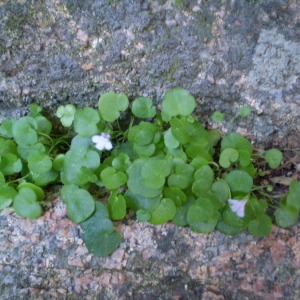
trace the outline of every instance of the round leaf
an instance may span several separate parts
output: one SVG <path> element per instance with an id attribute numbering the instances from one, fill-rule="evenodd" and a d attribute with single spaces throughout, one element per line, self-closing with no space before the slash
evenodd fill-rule
<path id="1" fill-rule="evenodd" d="M 142 210 L 145 211 L 149 211 L 153 209 L 157 206 L 160 200 L 160 196 L 159 196 L 152 198 L 145 197 L 135 194 L 130 190 L 127 190 L 124 195 L 124 199 L 125 197 L 127 207 L 133 210 L 134 211 Z"/>
<path id="2" fill-rule="evenodd" d="M 95 206 L 95 202 L 93 198 L 87 190 L 77 188 L 76 193 L 73 189 L 73 193 L 67 195 L 67 199 L 65 199 L 65 202 L 67 206 L 67 214 L 70 219 L 75 223 L 79 223 L 87 219 L 94 212 Z"/>
<path id="3" fill-rule="evenodd" d="M 223 168 L 229 168 L 232 162 L 236 162 L 237 161 L 239 157 L 239 152 L 235 149 L 231 148 L 227 148 L 222 151 L 220 156 L 219 163 Z"/>
<path id="4" fill-rule="evenodd" d="M 169 199 L 173 200 L 173 201 L 177 207 L 182 205 L 185 201 L 186 203 L 186 195 L 183 191 L 176 187 L 165 187 L 163 191 L 163 194 L 165 198 L 169 198 Z"/>
<path id="5" fill-rule="evenodd" d="M 222 151 L 227 148 L 233 148 L 237 150 L 243 150 L 247 152 L 251 155 L 252 151 L 252 146 L 250 142 L 240 134 L 235 132 L 233 132 L 224 136 L 221 143 L 221 151 Z"/>
<path id="6" fill-rule="evenodd" d="M 249 116 L 251 112 L 251 108 L 247 106 L 245 107 L 241 107 L 239 110 L 239 115 L 244 118 Z"/>
<path id="7" fill-rule="evenodd" d="M 108 92 L 103 94 L 100 98 L 98 102 L 98 106 L 100 113 L 101 117 L 106 121 L 108 122 L 112 122 L 119 118 L 120 114 L 120 111 L 123 111 L 127 109 L 129 103 L 126 95 L 121 93 L 122 94 L 118 94 L 113 92 Z"/>
<path id="8" fill-rule="evenodd" d="M 71 126 L 74 119 L 75 114 L 76 110 L 75 106 L 71 104 L 67 104 L 66 106 L 59 106 L 56 112 L 56 116 L 59 118 L 61 122 L 64 127 L 69 127 Z"/>
<path id="9" fill-rule="evenodd" d="M 112 192 L 108 200 L 108 208 L 109 214 L 112 220 L 120 220 L 124 218 L 126 214 L 126 202 L 124 197 L 122 196 L 124 195 L 117 195 L 117 193 L 116 192 Z"/>
<path id="10" fill-rule="evenodd" d="M 119 246 L 121 242 L 121 238 L 120 233 L 116 232 L 118 231 L 109 232 L 103 231 L 101 231 L 96 234 L 89 234 L 89 232 L 85 232 L 84 236 L 83 237 L 84 242 L 90 252 L 97 256 L 102 257 L 108 256 L 109 255 L 115 251 Z"/>
<path id="11" fill-rule="evenodd" d="M 86 107 L 86 108 L 79 110 L 76 111 L 74 119 L 74 129 L 80 136 L 85 137 L 90 137 L 94 135 L 98 132 L 98 128 L 97 125 L 100 120 L 99 114 L 98 111 L 90 107 Z"/>
<path id="12" fill-rule="evenodd" d="M 29 146 L 35 144 L 37 141 L 37 134 L 36 130 L 37 128 L 37 124 L 35 120 L 31 117 L 27 116 L 29 117 L 24 117 L 16 121 L 13 125 L 12 131 L 15 141 L 21 146 Z"/>
<path id="13" fill-rule="evenodd" d="M 32 174 L 40 174 L 44 173 L 48 171 L 52 168 L 52 161 L 49 156 L 45 155 L 36 152 L 31 154 L 30 154 L 28 158 L 28 166 Z"/>
<path id="14" fill-rule="evenodd" d="M 162 189 L 162 188 L 155 189 L 145 185 L 141 174 L 142 170 L 142 168 L 146 160 L 142 159 L 144 160 L 138 160 L 134 161 L 132 165 L 127 169 L 128 179 L 127 183 L 128 189 L 132 191 L 135 194 L 137 194 L 144 197 L 153 198 L 157 196 L 161 193 Z"/>
<path id="15" fill-rule="evenodd" d="M 296 208 L 295 208 L 292 206 L 284 206 L 280 208 L 278 208 L 276 209 L 274 214 L 277 225 L 283 228 L 289 227 L 294 225 L 298 222 L 299 218 L 299 213 Z"/>
<path id="16" fill-rule="evenodd" d="M 163 187 L 165 182 L 165 177 L 169 175 L 170 171 L 170 166 L 168 161 L 167 160 L 159 159 L 150 159 L 145 161 L 144 165 L 142 167 L 141 174 L 143 179 L 143 183 L 147 186 L 151 188 L 158 189 Z"/>
<path id="17" fill-rule="evenodd" d="M 16 213 L 20 216 L 26 218 L 33 219 L 37 219 L 42 213 L 42 209 L 40 205 L 37 201 L 37 198 L 35 193 L 32 189 L 28 188 L 22 188 L 24 189 L 20 189 L 18 193 L 15 197 L 13 203 L 13 207 Z"/>
<path id="18" fill-rule="evenodd" d="M 166 93 L 165 97 L 162 103 L 162 114 L 165 121 L 169 121 L 171 117 L 180 115 L 183 116 L 188 116 L 192 113 L 196 106 L 196 103 L 194 98 L 187 90 L 180 88 L 175 88 Z"/>
<path id="19" fill-rule="evenodd" d="M 170 220 L 174 218 L 176 213 L 176 207 L 174 203 L 171 199 L 165 198 L 163 198 L 155 209 L 155 210 L 151 212 L 151 217 L 149 221 L 150 223 L 155 224 L 161 224 L 165 223 Z"/>
<path id="20" fill-rule="evenodd" d="M 131 142 L 140 146 L 143 146 L 148 145 L 153 141 L 156 131 L 156 129 L 154 125 L 148 122 L 141 122 L 139 125 L 133 126 L 129 129 L 128 138 Z"/>
<path id="21" fill-rule="evenodd" d="M 213 122 L 218 123 L 222 121 L 225 117 L 225 114 L 224 114 L 219 111 L 215 111 L 211 117 L 211 118 Z"/>
<path id="22" fill-rule="evenodd" d="M 106 188 L 110 190 L 114 190 L 119 188 L 120 186 L 124 185 L 127 181 L 127 175 L 123 172 L 119 171 L 118 173 L 113 167 L 107 167 L 101 172 L 100 176 Z"/>
<path id="23" fill-rule="evenodd" d="M 164 134 L 164 143 L 167 148 L 174 149 L 178 148 L 180 144 L 178 140 L 174 137 L 172 133 L 172 129 L 170 127 Z"/>
<path id="24" fill-rule="evenodd" d="M 268 235 L 271 232 L 272 228 L 272 221 L 270 217 L 264 214 L 258 216 L 257 219 L 250 221 L 248 225 L 248 230 L 251 235 L 263 237 L 262 236 Z"/>
<path id="25" fill-rule="evenodd" d="M 35 192 L 36 196 L 38 201 L 42 201 L 45 197 L 45 194 L 42 188 L 30 182 L 25 182 L 20 184 L 19 183 L 18 190 L 20 190 L 24 188 L 29 188 Z"/>
<path id="26" fill-rule="evenodd" d="M 135 99 L 132 104 L 132 113 L 136 116 L 140 118 L 151 118 L 155 117 L 156 113 L 156 109 L 153 105 L 152 99 L 148 98 L 140 97 L 136 99 Z"/>
<path id="27" fill-rule="evenodd" d="M 10 206 L 13 200 L 17 194 L 17 191 L 13 188 L 9 186 L 4 184 L 0 184 L 0 210 L 1 210 L 5 208 Z"/>
<path id="28" fill-rule="evenodd" d="M 283 156 L 282 152 L 277 149 L 273 148 L 265 152 L 264 155 L 265 160 L 267 161 L 269 165 L 272 169 L 276 169 L 280 164 L 282 160 Z"/>
<path id="29" fill-rule="evenodd" d="M 234 170 L 225 176 L 225 180 L 229 186 L 232 193 L 242 193 L 246 194 L 250 193 L 251 190 L 253 185 L 253 181 L 252 177 L 245 172 L 246 171 Z"/>
<path id="30" fill-rule="evenodd" d="M 201 201 L 197 201 L 197 204 L 191 205 L 188 210 L 187 217 L 187 221 L 192 230 L 201 233 L 208 233 L 214 230 L 215 226 L 216 226 L 220 216 L 219 212 L 217 211 L 209 200 L 204 198 L 205 199 L 201 199 Z"/>

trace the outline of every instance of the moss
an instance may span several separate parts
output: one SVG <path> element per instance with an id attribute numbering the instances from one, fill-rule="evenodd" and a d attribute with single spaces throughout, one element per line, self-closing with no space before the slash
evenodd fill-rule
<path id="1" fill-rule="evenodd" d="M 177 70 L 178 70 L 179 61 L 180 60 L 176 58 L 172 63 L 169 69 L 169 73 L 166 74 L 166 76 L 169 82 L 174 82 L 175 80 L 174 76 Z"/>

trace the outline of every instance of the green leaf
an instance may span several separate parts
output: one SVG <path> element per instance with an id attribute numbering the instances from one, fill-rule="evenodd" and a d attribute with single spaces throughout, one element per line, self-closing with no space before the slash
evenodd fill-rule
<path id="1" fill-rule="evenodd" d="M 32 189 L 28 188 L 22 188 L 24 189 L 20 189 L 18 193 L 15 197 L 13 203 L 13 207 L 15 211 L 19 216 L 30 219 L 37 219 L 42 213 L 42 209 L 40 205 L 37 201 L 37 198 L 35 193 Z"/>
<path id="2" fill-rule="evenodd" d="M 12 129 L 13 136 L 16 142 L 21 146 L 29 146 L 35 144 L 37 141 L 37 133 L 36 131 L 37 127 L 37 123 L 32 117 L 26 116 L 28 117 L 23 117 L 15 122 Z"/>
<path id="3" fill-rule="evenodd" d="M 107 207 L 102 203 L 98 201 L 95 201 L 95 209 L 91 216 L 87 219 L 79 224 L 84 231 L 90 231 L 90 233 L 95 233 L 95 234 L 100 231 L 112 232 L 114 228 L 113 229 L 113 224 L 111 220 L 109 218 L 109 213 Z M 71 185 L 66 189 L 71 189 L 75 187 Z"/>
<path id="4" fill-rule="evenodd" d="M 54 159 L 53 158 L 52 166 L 55 171 L 60 171 L 62 170 L 65 156 L 65 154 L 61 154 L 63 153 L 56 155 Z"/>
<path id="5" fill-rule="evenodd" d="M 61 122 L 64 127 L 69 127 L 72 125 L 76 111 L 76 110 L 75 106 L 71 104 L 67 104 L 66 106 L 59 106 L 56 112 L 56 116 L 59 118 Z"/>
<path id="6" fill-rule="evenodd" d="M 283 228 L 286 228 L 294 225 L 298 222 L 299 218 L 299 212 L 295 207 L 291 206 L 283 206 L 281 207 L 276 209 L 274 214 L 277 225 Z"/>
<path id="7" fill-rule="evenodd" d="M 98 133 L 98 129 L 97 125 L 100 120 L 100 117 L 98 111 L 92 108 L 88 107 L 76 111 L 74 119 L 74 129 L 76 133 L 83 137 L 90 137 Z"/>
<path id="8" fill-rule="evenodd" d="M 13 125 L 16 121 L 16 119 L 6 119 L 8 120 L 4 120 L 0 125 L 0 135 L 2 135 L 9 138 L 13 138 L 13 134 L 12 131 Z"/>
<path id="9" fill-rule="evenodd" d="M 253 197 L 251 197 L 247 202 L 247 204 L 245 208 L 246 214 L 246 215 L 250 215 L 257 216 L 261 215 L 265 213 L 268 207 L 266 200 L 262 199 L 258 200 L 257 198 Z"/>
<path id="10" fill-rule="evenodd" d="M 176 213 L 175 217 L 172 220 L 173 223 L 178 226 L 187 226 L 188 224 L 187 218 L 187 214 L 189 207 L 194 203 L 191 201 L 187 202 L 186 202 L 181 206 L 177 206 Z"/>
<path id="11" fill-rule="evenodd" d="M 126 201 L 126 206 L 134 211 L 142 210 L 146 211 L 150 211 L 154 209 L 158 204 L 159 203 L 161 198 L 160 195 L 157 196 L 153 198 L 145 197 L 135 194 L 130 190 L 127 190 L 124 195 L 124 197 Z"/>
<path id="12" fill-rule="evenodd" d="M 15 155 L 11 153 L 6 153 L 1 155 L 0 158 L 0 170 L 3 174 L 4 175 L 11 175 L 15 173 L 19 173 L 22 169 L 22 163 L 20 159 Z"/>
<path id="13" fill-rule="evenodd" d="M 174 218 L 176 213 L 176 207 L 174 203 L 171 199 L 165 198 L 163 198 L 160 202 L 158 206 L 151 212 L 151 217 L 149 221 L 150 223 L 155 224 L 161 224 L 165 223 L 170 220 Z"/>
<path id="14" fill-rule="evenodd" d="M 48 171 L 52 168 L 52 161 L 49 156 L 35 152 L 35 153 L 30 154 L 28 158 L 28 166 L 32 174 L 40 174 L 44 173 Z"/>
<path id="15" fill-rule="evenodd" d="M 138 160 L 135 160 L 131 166 L 127 169 L 128 179 L 127 183 L 128 189 L 132 191 L 135 194 L 137 194 L 144 197 L 153 198 L 157 196 L 161 193 L 162 189 L 163 188 L 159 188 L 155 189 L 145 185 L 143 181 L 142 174 L 142 168 L 146 160 L 142 159 Z"/>
<path id="16" fill-rule="evenodd" d="M 212 185 L 211 189 L 212 191 L 217 197 L 221 203 L 226 204 L 227 201 L 230 197 L 230 189 L 227 183 L 223 180 L 216 180 Z"/>
<path id="17" fill-rule="evenodd" d="M 123 172 L 119 171 L 118 173 L 113 167 L 107 167 L 101 172 L 100 176 L 106 188 L 110 190 L 116 190 L 127 182 L 127 175 Z"/>
<path id="18" fill-rule="evenodd" d="M 222 213 L 222 218 L 224 222 L 230 226 L 242 229 L 245 229 L 249 221 L 249 218 L 246 216 L 242 218 L 240 217 L 229 208 L 226 208 Z"/>
<path id="19" fill-rule="evenodd" d="M 32 179 L 35 185 L 40 186 L 45 186 L 56 181 L 59 174 L 58 172 L 51 169 L 51 170 L 48 171 L 44 173 L 32 173 Z"/>
<path id="20" fill-rule="evenodd" d="M 239 158 L 239 153 L 236 149 L 230 148 L 225 148 L 221 153 L 219 160 L 219 164 L 224 168 L 229 168 L 231 164 L 231 163 L 236 162 Z"/>
<path id="21" fill-rule="evenodd" d="M 142 146 L 138 145 L 135 144 L 134 147 L 135 152 L 141 157 L 145 158 L 148 157 L 152 156 L 155 152 L 156 149 L 154 144 L 151 144 Z"/>
<path id="22" fill-rule="evenodd" d="M 282 160 L 283 156 L 282 152 L 277 149 L 274 148 L 269 150 L 264 153 L 264 157 L 267 162 L 272 169 L 276 169 L 280 164 Z"/>
<path id="23" fill-rule="evenodd" d="M 181 190 L 177 187 L 165 187 L 163 190 L 163 194 L 164 198 L 168 198 L 172 200 L 175 204 L 178 208 L 178 206 L 182 206 L 183 203 L 186 202 L 186 194 Z"/>
<path id="24" fill-rule="evenodd" d="M 75 223 L 79 223 L 87 219 L 94 212 L 95 206 L 95 202 L 93 198 L 87 190 L 81 189 L 73 185 L 65 185 L 62 189 L 61 194 L 62 192 L 62 198 L 67 207 L 67 214 L 70 219 Z"/>
<path id="25" fill-rule="evenodd" d="M 42 107 L 34 103 L 33 103 L 29 105 L 30 113 L 31 116 L 34 117 L 38 116 L 42 110 Z"/>
<path id="26" fill-rule="evenodd" d="M 17 191 L 13 188 L 9 186 L 2 183 L 0 183 L 0 210 L 4 209 L 5 208 L 10 206 L 13 201 L 13 200 L 17 194 Z"/>
<path id="27" fill-rule="evenodd" d="M 120 171 L 126 171 L 127 169 L 131 164 L 129 156 L 125 153 L 119 153 L 112 161 L 112 167 Z"/>
<path id="28" fill-rule="evenodd" d="M 174 137 L 172 133 L 172 129 L 170 127 L 164 134 L 164 143 L 167 148 L 174 149 L 178 148 L 180 144 L 178 140 Z"/>
<path id="29" fill-rule="evenodd" d="M 42 188 L 30 182 L 23 182 L 18 185 L 17 189 L 20 190 L 24 188 L 28 188 L 34 191 L 36 195 L 37 201 L 41 201 L 45 198 L 45 194 Z"/>
<path id="30" fill-rule="evenodd" d="M 240 108 L 238 113 L 239 115 L 240 116 L 244 118 L 249 116 L 251 113 L 251 108 L 247 106 L 246 107 L 242 107 Z"/>
<path id="31" fill-rule="evenodd" d="M 110 254 L 116 250 L 119 246 L 121 241 L 121 237 L 119 233 L 113 229 L 113 224 L 109 217 L 108 210 L 103 204 L 99 202 L 95 202 L 95 210 L 91 217 L 85 221 L 80 223 L 80 225 L 84 231 L 83 240 L 89 251 L 95 255 L 102 257 L 106 256 Z"/>
<path id="32" fill-rule="evenodd" d="M 42 133 L 48 135 L 51 133 L 52 129 L 52 123 L 43 116 L 36 116 L 35 119 L 37 123 L 37 129 L 38 133 Z"/>
<path id="33" fill-rule="evenodd" d="M 140 118 L 151 118 L 155 117 L 156 113 L 156 107 L 154 106 L 153 105 L 152 99 L 143 97 L 138 97 L 140 98 L 135 99 L 132 104 L 132 113 L 136 116 Z"/>
<path id="34" fill-rule="evenodd" d="M 248 230 L 251 235 L 258 236 L 262 237 L 267 235 L 271 232 L 272 228 L 272 221 L 270 217 L 264 214 L 261 215 L 256 218 L 258 219 L 252 220 L 250 221 L 248 225 Z"/>
<path id="35" fill-rule="evenodd" d="M 194 177 L 194 181 L 192 185 L 192 190 L 195 195 L 199 196 L 204 193 L 208 191 L 211 187 L 213 183 L 214 179 L 214 174 L 213 170 L 207 165 L 205 165 L 203 166 L 195 172 Z"/>
<path id="36" fill-rule="evenodd" d="M 165 97 L 162 103 L 162 112 L 163 118 L 165 121 L 169 121 L 171 117 L 180 115 L 183 116 L 188 116 L 192 113 L 196 106 L 196 103 L 194 98 L 187 90 L 180 88 L 175 88 L 166 93 Z"/>
<path id="37" fill-rule="evenodd" d="M 152 124 L 148 122 L 141 122 L 139 125 L 133 126 L 129 129 L 128 136 L 128 140 L 137 145 L 142 146 L 148 145 L 153 141 L 156 131 L 156 127 Z"/>
<path id="38" fill-rule="evenodd" d="M 18 145 L 17 149 L 18 153 L 21 157 L 22 159 L 27 160 L 30 154 L 35 153 L 43 154 L 47 151 L 46 150 L 45 146 L 41 143 L 36 143 L 36 144 L 29 146 L 22 146 Z"/>
<path id="39" fill-rule="evenodd" d="M 109 214 L 112 220 L 120 220 L 124 218 L 126 214 L 126 202 L 124 196 L 120 194 L 118 196 L 117 192 L 112 192 L 108 200 L 108 208 Z"/>
<path id="40" fill-rule="evenodd" d="M 221 143 L 221 151 L 222 151 L 227 148 L 233 148 L 237 150 L 241 150 L 245 151 L 251 155 L 252 151 L 252 146 L 250 142 L 240 134 L 235 132 L 233 132 L 224 136 Z"/>
<path id="41" fill-rule="evenodd" d="M 148 161 L 147 159 L 142 167 L 141 172 L 141 173 L 143 181 L 144 184 L 149 187 L 154 189 L 158 189 L 163 187 L 165 183 L 165 177 L 169 175 L 170 171 L 170 165 L 168 161 L 167 160 L 159 159 L 148 159 Z"/>
<path id="42" fill-rule="evenodd" d="M 295 207 L 299 212 L 300 210 L 300 182 L 296 180 L 293 180 L 290 184 L 289 189 L 286 200 L 286 204 L 289 206 Z"/>
<path id="43" fill-rule="evenodd" d="M 140 222 L 145 222 L 150 221 L 148 220 L 152 217 L 151 216 L 150 212 L 140 209 L 136 212 L 136 219 Z"/>
<path id="44" fill-rule="evenodd" d="M 182 144 L 187 144 L 192 138 L 189 126 L 189 124 L 185 118 L 183 118 L 179 119 L 175 118 L 170 120 L 171 130 L 172 134 L 175 138 L 177 140 Z"/>
<path id="45" fill-rule="evenodd" d="M 211 117 L 212 121 L 216 123 L 218 123 L 222 121 L 223 121 L 224 117 L 225 119 L 225 114 L 220 112 L 221 111 L 215 111 Z"/>
<path id="46" fill-rule="evenodd" d="M 186 164 L 183 160 L 176 158 L 178 159 L 173 159 L 173 171 L 174 173 L 171 172 L 171 174 L 168 178 L 168 186 L 173 187 L 177 187 L 183 190 L 184 189 L 186 188 L 192 183 L 193 179 L 194 168 L 190 165 Z"/>
<path id="47" fill-rule="evenodd" d="M 81 167 L 86 167 L 92 171 L 96 170 L 100 164 L 100 157 L 97 151 L 92 150 L 88 150 L 84 147 L 72 147 L 65 155 L 63 166 L 61 172 L 61 180 L 63 184 L 70 184 L 72 183 L 78 186 L 84 186 L 87 182 L 86 180 L 82 181 L 82 176 L 78 176 L 85 170 Z"/>
<path id="48" fill-rule="evenodd" d="M 220 220 L 215 228 L 219 231 L 224 234 L 229 235 L 236 235 L 244 231 L 244 227 L 238 228 L 240 227 L 236 227 L 229 225 L 222 220 Z"/>
<path id="49" fill-rule="evenodd" d="M 240 164 L 242 167 L 246 167 L 250 165 L 251 161 L 251 154 L 248 152 L 244 150 L 240 149 L 239 151 L 238 149 L 239 156 L 239 160 Z M 225 148 L 224 152 L 226 150 Z"/>
<path id="50" fill-rule="evenodd" d="M 100 257 L 104 257 L 109 255 L 115 251 L 119 246 L 121 242 L 121 237 L 119 232 L 115 231 L 109 232 L 103 231 L 99 231 L 99 232 L 95 234 L 96 233 L 91 234 L 87 231 L 83 236 L 83 240 L 89 251 L 90 252 L 95 255 Z"/>
<path id="51" fill-rule="evenodd" d="M 214 206 L 209 199 L 203 198 L 199 198 L 196 203 L 196 204 L 190 206 L 188 210 L 187 216 L 187 220 L 189 225 L 193 231 L 200 233 L 208 233 L 214 230 L 220 217 L 220 213 L 216 210 Z"/>
<path id="52" fill-rule="evenodd" d="M 100 113 L 101 117 L 106 121 L 108 122 L 112 122 L 119 118 L 120 114 L 120 111 L 123 111 L 127 109 L 129 103 L 126 95 L 121 93 L 122 94 L 118 94 L 113 92 L 108 92 L 103 94 L 100 98 L 98 102 L 98 106 Z"/>
<path id="53" fill-rule="evenodd" d="M 245 171 L 235 170 L 234 170 L 225 176 L 225 180 L 229 186 L 231 191 L 231 192 L 236 194 L 238 193 L 249 194 L 252 188 L 253 184 L 253 180 L 251 176 L 247 173 Z"/>

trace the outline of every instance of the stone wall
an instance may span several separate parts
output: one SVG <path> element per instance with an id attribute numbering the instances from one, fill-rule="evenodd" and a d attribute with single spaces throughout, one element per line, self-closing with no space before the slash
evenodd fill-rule
<path id="1" fill-rule="evenodd" d="M 80 107 L 96 104 L 100 95 L 107 91 L 124 92 L 132 99 L 138 96 L 149 96 L 159 103 L 170 88 L 178 86 L 188 89 L 198 101 L 197 113 L 204 124 L 215 109 L 233 115 L 240 106 L 250 105 L 254 113 L 248 118 L 237 122 L 234 128 L 264 146 L 281 144 L 299 147 L 300 113 L 300 88 L 299 79 L 300 61 L 299 0 L 250 0 L 246 1 L 228 0 L 217 1 L 191 0 L 147 0 L 141 1 L 119 0 L 91 0 L 87 1 L 71 0 L 46 1 L 42 0 L 0 0 L 0 104 L 2 117 L 17 117 L 26 113 L 29 103 L 37 103 L 43 106 L 50 115 L 60 104 L 73 103 Z M 225 133 L 229 125 L 225 121 L 220 128 Z"/>

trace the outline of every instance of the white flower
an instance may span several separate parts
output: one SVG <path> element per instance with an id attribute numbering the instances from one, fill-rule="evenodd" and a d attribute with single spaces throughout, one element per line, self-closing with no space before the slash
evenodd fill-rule
<path id="1" fill-rule="evenodd" d="M 247 199 L 242 200 L 228 199 L 229 204 L 232 211 L 238 215 L 236 216 L 243 218 L 245 215 L 245 206 L 247 202 Z"/>
<path id="2" fill-rule="evenodd" d="M 105 149 L 107 150 L 111 150 L 113 148 L 112 144 L 110 140 L 110 134 L 106 133 L 101 133 L 101 135 L 96 135 L 92 137 L 92 141 L 95 145 L 96 148 L 101 151 Z"/>

